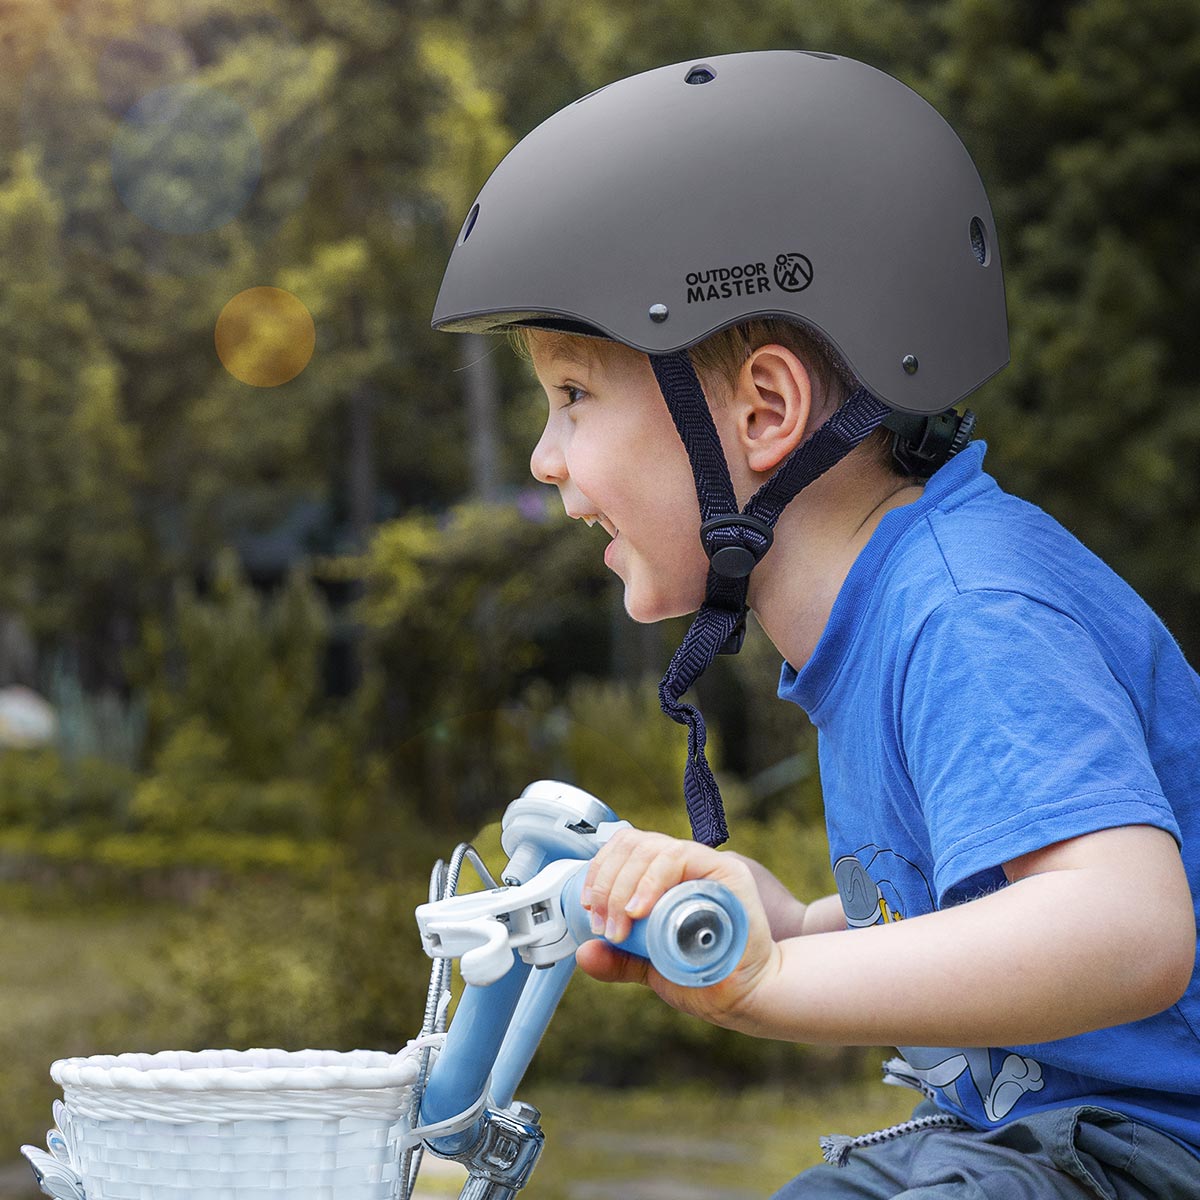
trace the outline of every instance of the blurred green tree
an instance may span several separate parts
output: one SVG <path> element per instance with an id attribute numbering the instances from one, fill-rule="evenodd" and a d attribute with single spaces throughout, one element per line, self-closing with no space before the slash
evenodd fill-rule
<path id="1" fill-rule="evenodd" d="M 35 171 L 31 156 L 21 153 L 0 188 L 0 386 L 5 412 L 0 427 L 0 586 L 0 607 L 21 616 L 37 637 L 82 644 L 109 636 L 111 624 L 136 596 L 136 579 L 147 563 L 146 536 L 135 508 L 132 491 L 146 477 L 140 432 L 126 411 L 120 370 L 90 307 L 79 295 L 61 250 L 61 211 Z"/>
<path id="2" fill-rule="evenodd" d="M 951 120 L 975 155 L 991 193 L 1006 267 L 1013 362 L 978 398 L 981 427 L 995 444 L 994 468 L 1007 485 L 1047 508 L 1142 591 L 1167 621 L 1194 661 L 1200 654 L 1200 370 L 1195 354 L 1194 313 L 1200 305 L 1200 249 L 1192 232 L 1200 218 L 1200 9 L 1188 0 L 1156 0 L 1133 9 L 1114 0 L 1040 6 L 1023 0 L 952 0 L 936 9 L 940 44 L 923 77 L 923 91 Z"/>
<path id="3" fill-rule="evenodd" d="M 604 674 L 608 662 L 607 619 L 597 599 L 608 590 L 593 545 L 575 535 L 561 516 L 550 517 L 538 497 L 529 515 L 516 505 L 462 505 L 441 519 L 416 514 L 390 522 L 379 529 L 361 566 L 367 588 L 359 610 L 378 667 L 372 723 L 375 747 L 390 760 L 397 785 L 427 822 L 469 832 L 527 783 L 530 755 L 503 749 L 507 739 L 524 746 L 531 735 L 514 707 L 535 675 L 559 684 L 577 673 Z"/>

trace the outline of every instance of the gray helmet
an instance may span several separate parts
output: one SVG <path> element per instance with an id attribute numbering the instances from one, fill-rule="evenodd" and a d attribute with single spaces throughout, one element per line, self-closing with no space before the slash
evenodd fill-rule
<path id="1" fill-rule="evenodd" d="M 562 109 L 523 138 L 497 167 L 470 210 L 450 258 L 432 318 L 436 329 L 483 332 L 521 323 L 598 334 L 651 354 L 685 349 L 724 327 L 756 317 L 779 315 L 800 320 L 824 336 L 870 393 L 901 412 L 933 414 L 956 403 L 1007 364 L 1008 344 L 1003 282 L 991 209 L 978 174 L 956 133 L 926 101 L 889 75 L 852 59 L 800 51 L 765 51 L 725 55 L 663 67 L 612 83 Z"/>
<path id="2" fill-rule="evenodd" d="M 704 755 L 705 729 L 700 712 L 680 699 L 718 653 L 738 651 L 744 633 L 749 574 L 772 545 L 774 525 L 787 502 L 882 425 L 893 429 L 893 455 L 912 474 L 927 475 L 965 444 L 974 418 L 946 411 L 1007 364 L 1008 346 L 1004 291 L 991 210 L 974 164 L 952 129 L 921 97 L 888 75 L 851 59 L 800 51 L 766 51 L 719 56 L 656 69 L 608 85 L 561 110 L 526 136 L 495 169 L 466 217 L 445 273 L 432 321 L 438 329 L 483 332 L 529 325 L 610 338 L 646 353 L 692 465 L 701 517 L 700 535 L 710 563 L 705 600 L 659 687 L 663 711 L 689 729 L 684 789 L 695 838 L 715 846 L 728 836 L 719 790 Z M 687 349 L 724 327 L 779 315 L 803 323 L 833 348 L 860 384 L 834 414 L 794 451 L 740 511 L 715 427 Z"/>

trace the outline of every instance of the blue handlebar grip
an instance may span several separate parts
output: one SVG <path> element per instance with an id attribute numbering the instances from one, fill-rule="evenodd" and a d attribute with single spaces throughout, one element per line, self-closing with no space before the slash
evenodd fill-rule
<path id="1" fill-rule="evenodd" d="M 693 880 L 675 886 L 661 897 L 648 917 L 634 922 L 632 931 L 625 941 L 614 944 L 617 949 L 646 958 L 665 979 L 685 987 L 708 987 L 723 980 L 738 966 L 748 939 L 748 921 L 742 904 L 725 885 L 709 880 Z M 562 891 L 562 908 L 574 939 L 581 944 L 597 937 L 591 932 L 589 915 L 579 900 L 587 870 L 586 865 L 568 880 Z"/>

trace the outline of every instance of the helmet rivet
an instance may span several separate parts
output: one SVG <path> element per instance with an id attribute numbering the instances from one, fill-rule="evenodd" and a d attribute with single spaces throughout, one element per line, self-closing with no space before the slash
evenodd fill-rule
<path id="1" fill-rule="evenodd" d="M 669 315 L 668 307 L 664 304 L 660 303 L 655 303 L 649 309 L 649 313 L 650 319 L 656 323 L 661 323 L 667 320 Z"/>
<path id="2" fill-rule="evenodd" d="M 917 358 L 913 355 L 909 354 L 902 359 L 902 367 L 907 374 L 912 375 L 917 373 L 919 365 Z"/>

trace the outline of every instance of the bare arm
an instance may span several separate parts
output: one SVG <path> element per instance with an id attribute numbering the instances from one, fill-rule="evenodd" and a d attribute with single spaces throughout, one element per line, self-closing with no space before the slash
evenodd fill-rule
<path id="1" fill-rule="evenodd" d="M 756 886 L 767 917 L 772 938 L 777 941 L 796 936 L 845 929 L 845 921 L 840 899 L 837 895 L 826 896 L 806 904 L 797 899 L 783 883 L 767 868 L 755 860 L 729 850 L 728 855 L 742 862 L 748 868 Z"/>
<path id="2" fill-rule="evenodd" d="M 1175 842 L 1165 831 L 1132 825 L 1067 840 L 1006 865 L 1012 886 L 958 907 L 867 929 L 774 941 L 749 868 L 732 856 L 653 835 L 631 834 L 595 860 L 590 875 L 592 907 L 610 914 L 620 934 L 629 915 L 642 916 L 660 893 L 683 878 L 718 877 L 740 896 L 751 918 L 750 944 L 739 968 L 722 985 L 694 990 L 676 988 L 640 962 L 595 942 L 581 948 L 578 961 L 597 978 L 647 982 L 671 1004 L 716 1023 L 762 1037 L 843 1044 L 998 1045 L 1044 1041 L 1138 1019 L 1170 1007 L 1185 990 L 1195 963 L 1196 929 L 1190 892 Z"/>

